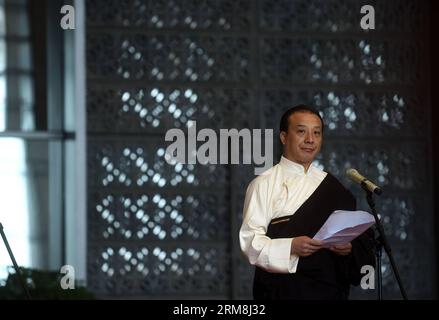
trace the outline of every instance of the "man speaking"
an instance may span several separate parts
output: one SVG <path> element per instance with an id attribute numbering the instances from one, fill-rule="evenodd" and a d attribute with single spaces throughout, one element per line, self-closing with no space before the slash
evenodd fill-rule
<path id="1" fill-rule="evenodd" d="M 323 248 L 321 242 L 312 239 L 331 213 L 336 210 L 356 210 L 356 201 L 353 195 L 332 175 L 319 169 L 312 164 L 322 145 L 324 123 L 318 112 L 310 106 L 300 105 L 285 111 L 280 122 L 280 139 L 283 145 L 283 155 L 279 163 L 256 178 L 249 184 L 245 197 L 243 222 L 240 231 L 240 246 L 250 263 L 256 266 L 253 288 L 254 299 L 348 299 L 350 285 L 358 285 L 362 276 L 360 272 L 362 265 L 375 265 L 374 252 L 373 232 L 369 230 L 351 242 L 329 248 Z"/>

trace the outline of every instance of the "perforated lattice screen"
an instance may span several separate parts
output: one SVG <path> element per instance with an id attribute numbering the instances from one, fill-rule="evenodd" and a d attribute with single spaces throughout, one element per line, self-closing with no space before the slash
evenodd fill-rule
<path id="1" fill-rule="evenodd" d="M 377 30 L 366 32 L 359 27 L 361 1 L 309 0 L 304 1 L 196 0 L 169 1 L 155 0 L 89 0 L 87 6 L 88 217 L 88 285 L 100 296 L 136 297 L 196 297 L 249 298 L 252 279 L 252 269 L 239 253 L 238 236 L 245 187 L 253 177 L 253 167 L 241 165 L 168 165 L 164 159 L 166 129 L 184 128 L 188 120 L 197 120 L 197 128 L 277 128 L 280 116 L 285 108 L 298 103 L 312 103 L 322 112 L 326 125 L 324 148 L 317 162 L 338 177 L 358 195 L 360 209 L 367 209 L 360 190 L 344 178 L 344 169 L 353 166 L 383 186 L 386 195 L 376 201 L 394 250 L 395 256 L 410 297 L 430 297 L 433 293 L 433 249 L 430 162 L 430 106 L 428 87 L 428 14 L 427 1 L 369 1 L 375 8 Z M 387 261 L 384 262 L 385 297 L 399 297 Z M 354 290 L 353 297 L 374 297 L 374 292 Z M 276 145 L 275 159 L 280 155 Z"/>

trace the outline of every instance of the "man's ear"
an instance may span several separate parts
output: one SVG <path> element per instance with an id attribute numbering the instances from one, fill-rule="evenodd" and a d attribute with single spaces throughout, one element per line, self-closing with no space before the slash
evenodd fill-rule
<path id="1" fill-rule="evenodd" d="M 281 131 L 280 134 L 280 139 L 282 144 L 285 145 L 286 141 L 286 133 L 285 131 Z"/>

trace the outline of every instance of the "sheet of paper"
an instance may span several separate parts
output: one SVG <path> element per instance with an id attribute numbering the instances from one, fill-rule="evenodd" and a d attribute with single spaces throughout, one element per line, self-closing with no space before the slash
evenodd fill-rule
<path id="1" fill-rule="evenodd" d="M 321 228 L 316 234 L 313 239 L 320 240 L 323 242 L 323 246 L 327 248 L 332 246 L 345 244 L 351 241 L 360 235 L 375 223 L 375 219 L 370 213 L 363 211 L 353 211 L 337 210 L 332 213 Z"/>

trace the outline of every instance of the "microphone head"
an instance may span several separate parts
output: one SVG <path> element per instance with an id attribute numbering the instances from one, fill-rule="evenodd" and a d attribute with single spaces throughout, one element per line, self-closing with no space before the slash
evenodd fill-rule
<path id="1" fill-rule="evenodd" d="M 364 189 L 379 195 L 383 192 L 382 191 L 379 187 L 369 180 L 360 174 L 356 169 L 351 168 L 346 170 L 346 175 L 353 181 L 360 184 L 363 188 Z"/>
<path id="2" fill-rule="evenodd" d="M 348 178 L 353 181 L 357 183 L 361 183 L 365 178 L 355 169 L 351 168 L 346 171 L 346 173 Z"/>
<path id="3" fill-rule="evenodd" d="M 357 170 L 352 168 L 346 170 L 346 174 L 348 177 L 352 177 L 359 174 Z"/>

